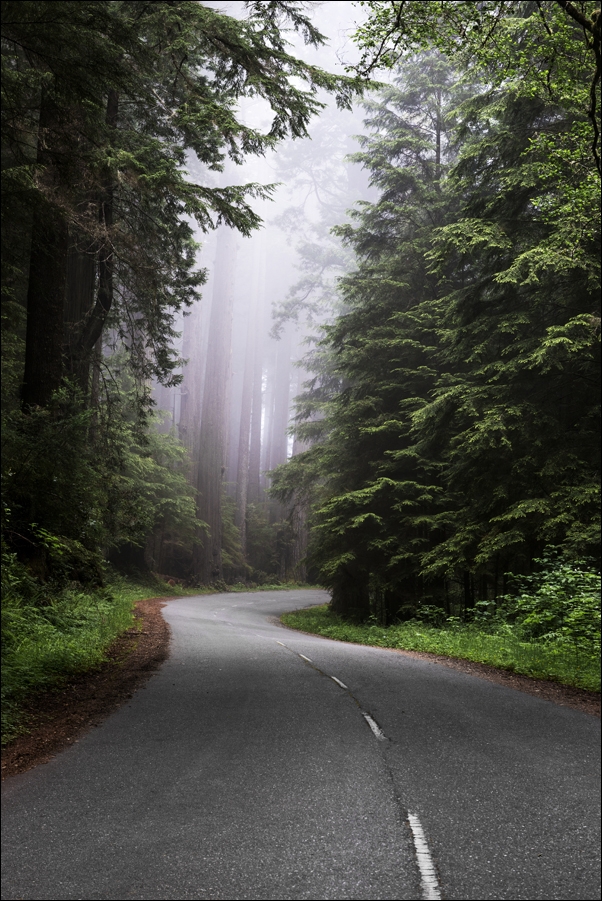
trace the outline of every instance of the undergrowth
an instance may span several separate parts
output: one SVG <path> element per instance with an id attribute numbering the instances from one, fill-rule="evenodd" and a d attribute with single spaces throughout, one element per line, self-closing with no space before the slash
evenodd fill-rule
<path id="1" fill-rule="evenodd" d="M 240 582 L 226 587 L 224 591 L 237 592 L 254 592 L 277 591 L 300 590 L 322 590 L 322 587 L 306 583 L 298 582 L 277 582 L 258 585 Z"/>
<path id="2" fill-rule="evenodd" d="M 38 584 L 24 576 L 14 561 L 9 561 L 3 572 L 2 620 L 2 743 L 8 741 L 22 729 L 22 705 L 26 698 L 37 691 L 60 685 L 71 675 L 91 669 L 104 661 L 107 647 L 134 623 L 133 608 L 136 601 L 149 597 L 172 594 L 174 589 L 154 579 L 144 584 L 136 584 L 114 574 L 105 588 L 84 591 L 81 587 L 59 589 Z"/>

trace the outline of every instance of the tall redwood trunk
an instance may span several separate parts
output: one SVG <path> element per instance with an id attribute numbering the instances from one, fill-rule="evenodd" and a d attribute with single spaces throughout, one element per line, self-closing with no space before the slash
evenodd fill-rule
<path id="1" fill-rule="evenodd" d="M 22 390 L 23 406 L 46 406 L 61 383 L 63 372 L 63 322 L 69 237 L 67 223 L 59 204 L 40 196 L 33 214 L 32 234 L 27 301 L 27 317 L 24 376 Z M 57 144 L 62 126 L 61 112 L 47 93 L 43 90 L 40 109 L 39 127 L 38 162 L 41 166 L 41 179 L 48 194 L 61 193 L 61 173 L 57 155 L 53 148 Z"/>
<path id="2" fill-rule="evenodd" d="M 261 485 L 263 397 L 263 377 L 265 352 L 268 328 L 265 298 L 265 272 L 266 264 L 264 247 L 262 243 L 260 250 L 258 273 L 257 296 L 258 302 L 256 318 L 255 349 L 252 379 L 252 407 L 249 456 L 247 500 L 251 503 L 258 503 L 261 499 L 262 490 Z"/>
<path id="3" fill-rule="evenodd" d="M 308 517 L 308 499 L 299 493 L 293 499 L 293 504 L 290 514 L 293 536 L 293 542 L 291 550 L 291 556 L 292 576 L 299 581 L 304 583 L 307 579 L 307 568 L 305 560 L 307 555 L 309 538 Z M 293 399 L 303 391 L 303 383 L 308 377 L 307 373 L 302 367 L 296 366 L 294 372 Z M 308 449 L 309 444 L 300 439 L 296 432 L 293 439 L 292 454 L 294 456 Z M 300 354 L 301 349 L 298 344 L 296 354 Z"/>
<path id="4" fill-rule="evenodd" d="M 291 356 L 292 342 L 292 331 L 290 324 L 284 330 L 278 343 L 276 361 L 274 383 L 274 402 L 271 426 L 269 457 L 269 469 L 273 468 L 286 462 L 287 458 L 288 440 L 287 429 L 289 424 L 290 410 Z"/>
<path id="5" fill-rule="evenodd" d="M 54 392 L 60 387 L 63 373 L 63 315 L 65 295 L 68 242 L 68 230 L 63 214 L 47 204 L 41 204 L 34 214 L 27 300 L 27 320 L 25 354 L 25 366 L 22 396 L 24 406 L 47 406 Z"/>
<path id="6" fill-rule="evenodd" d="M 285 328 L 277 345 L 276 356 L 273 379 L 273 397 L 272 414 L 270 423 L 268 453 L 266 460 L 266 469 L 270 470 L 287 462 L 288 438 L 287 431 L 290 413 L 291 348 L 292 344 L 292 331 L 290 323 Z M 284 518 L 287 511 L 279 501 L 273 499 L 270 504 L 270 518 L 273 523 Z M 281 559 L 280 568 L 282 575 L 286 567 L 285 561 Z"/>
<path id="7" fill-rule="evenodd" d="M 227 407 L 233 301 L 234 297 L 233 282 L 236 245 L 236 234 L 225 226 L 219 234 L 215 265 L 215 276 L 209 330 L 209 339 L 203 396 L 198 463 L 198 517 L 209 526 L 209 531 L 195 551 L 194 569 L 196 578 L 202 583 L 209 583 L 222 578 L 222 483 L 224 471 L 227 434 Z"/>
<path id="8" fill-rule="evenodd" d="M 260 475 L 259 480 L 260 488 L 264 490 L 267 486 L 267 481 L 264 474 L 270 469 L 272 424 L 273 420 L 276 359 L 276 352 L 272 341 L 266 341 L 264 362 L 263 383 L 262 437 Z"/>
<path id="9" fill-rule="evenodd" d="M 114 211 L 114 190 L 112 174 L 108 166 L 103 170 L 98 212 L 99 225 L 102 236 L 98 251 L 98 288 L 95 305 L 87 316 L 81 335 L 78 350 L 81 365 L 89 368 L 90 362 L 94 347 L 100 338 L 113 301 L 114 256 L 111 235 Z M 106 115 L 106 121 L 111 130 L 116 127 L 119 99 L 116 91 L 111 90 L 108 95 Z"/>
<path id="10" fill-rule="evenodd" d="M 71 237 L 67 263 L 67 277 L 64 320 L 64 350 L 66 371 L 80 387 L 84 395 L 87 395 L 89 387 L 90 355 L 82 356 L 80 346 L 81 332 L 87 317 L 93 307 L 96 282 L 96 246 L 91 240 L 82 235 Z"/>
<path id="11" fill-rule="evenodd" d="M 238 459 L 237 463 L 235 523 L 240 531 L 242 553 L 246 556 L 246 512 L 248 496 L 251 433 L 253 406 L 255 360 L 259 352 L 258 343 L 258 321 L 259 297 L 262 281 L 260 272 L 256 270 L 252 292 L 248 323 L 240 416 L 240 426 L 238 440 Z"/>
<path id="12" fill-rule="evenodd" d="M 202 337 L 200 304 L 195 304 L 192 308 L 190 314 L 184 318 L 182 356 L 188 361 L 184 368 L 183 379 L 181 386 L 180 413 L 178 428 L 180 439 L 192 453 L 197 442 L 200 424 L 201 390 L 201 364 L 202 356 L 201 349 Z"/>
<path id="13" fill-rule="evenodd" d="M 111 172 L 108 167 L 101 174 L 101 188 L 98 200 L 98 216 L 103 237 L 98 248 L 83 235 L 71 236 L 60 203 L 41 198 L 34 213 L 30 262 L 24 381 L 22 392 L 23 404 L 45 406 L 61 383 L 64 371 L 65 353 L 68 371 L 87 394 L 91 360 L 112 303 L 113 255 L 110 234 L 113 218 L 113 189 Z M 61 109 L 43 92 L 40 111 L 38 160 L 42 165 L 42 179 L 49 196 L 61 197 L 69 188 L 59 162 L 70 125 L 67 119 L 68 111 Z M 107 101 L 106 120 L 111 129 L 117 124 L 118 94 L 110 90 Z M 92 303 L 95 282 L 96 252 L 98 256 L 98 290 L 94 307 Z"/>
<path id="14" fill-rule="evenodd" d="M 261 496 L 261 438 L 263 403 L 263 354 L 265 338 L 260 331 L 255 351 L 252 394 L 252 411 L 250 435 L 249 465 L 248 470 L 248 502 L 259 503 Z"/>

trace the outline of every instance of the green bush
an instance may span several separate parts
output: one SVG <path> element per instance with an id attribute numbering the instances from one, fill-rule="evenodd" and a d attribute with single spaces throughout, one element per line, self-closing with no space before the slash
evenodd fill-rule
<path id="1" fill-rule="evenodd" d="M 509 615 L 515 620 L 522 636 L 527 640 L 573 644 L 583 648 L 600 649 L 600 595 L 601 587 L 600 574 L 585 561 L 568 562 L 557 559 L 551 553 L 535 561 L 542 569 L 534 575 L 516 578 L 518 592 L 516 596 L 506 599 Z"/>

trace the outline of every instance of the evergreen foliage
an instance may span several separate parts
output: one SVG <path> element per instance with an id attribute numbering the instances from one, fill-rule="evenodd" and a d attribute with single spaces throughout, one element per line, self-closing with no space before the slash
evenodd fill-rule
<path id="1" fill-rule="evenodd" d="M 524 98 L 539 98 L 564 107 L 571 106 L 580 111 L 580 121 L 589 120 L 587 129 L 578 128 L 579 142 L 600 174 L 599 134 L 600 126 L 601 20 L 598 5 L 590 0 L 577 5 L 565 0 L 501 0 L 465 0 L 455 3 L 437 0 L 360 0 L 360 4 L 370 12 L 366 22 L 357 29 L 355 39 L 363 54 L 357 69 L 365 75 L 381 68 L 391 68 L 408 53 L 436 48 L 462 69 L 481 77 L 481 72 L 486 69 L 489 84 L 507 89 Z M 576 134 L 568 131 L 569 143 Z"/>
<path id="2" fill-rule="evenodd" d="M 555 96 L 515 88 L 530 33 L 527 27 L 514 51 L 514 79 L 499 86 L 489 76 L 493 57 L 463 80 L 438 53 L 422 54 L 405 60 L 394 85 L 369 106 L 369 129 L 360 158 L 381 194 L 377 203 L 363 205 L 353 223 L 337 230 L 356 253 L 357 269 L 340 282 L 346 312 L 326 331 L 323 346 L 343 388 L 323 404 L 320 442 L 278 474 L 275 489 L 283 498 L 303 489 L 313 492 L 314 556 L 325 584 L 332 588 L 334 610 L 354 617 L 407 618 L 422 604 L 457 613 L 505 593 L 507 571 L 529 573 L 546 545 L 561 547 L 571 558 L 597 553 L 599 502 L 599 229 L 595 167 L 584 136 L 589 127 L 580 89 Z"/>
<path id="3" fill-rule="evenodd" d="M 63 586 L 69 583 L 102 584 L 104 555 L 129 545 L 143 549 L 155 533 L 170 534 L 173 542 L 192 543 L 198 527 L 193 492 L 186 477 L 189 462 L 184 448 L 174 436 L 156 432 L 138 405 L 134 390 L 118 384 L 117 357 L 105 365 L 102 378 L 103 390 L 98 406 L 90 410 L 82 407 L 80 393 L 61 389 L 48 407 L 25 412 L 16 409 L 4 417 L 2 474 L 4 510 L 3 537 L 42 582 Z"/>
<path id="4" fill-rule="evenodd" d="M 270 188 L 257 185 L 215 187 L 208 178 L 193 184 L 184 171 L 188 153 L 207 170 L 221 171 L 226 155 L 238 163 L 248 154 L 260 154 L 287 135 L 304 136 L 309 119 L 324 105 L 315 97 L 319 88 L 335 92 L 341 105 L 348 105 L 356 87 L 351 79 L 336 78 L 290 55 L 282 29 L 287 22 L 315 46 L 324 40 L 296 3 L 247 4 L 249 15 L 240 21 L 197 2 L 32 2 L 3 3 L 3 131 L 6 262 L 14 283 L 26 261 L 19 259 L 20 238 L 28 241 L 28 220 L 34 219 L 30 270 L 38 258 L 48 280 L 49 260 L 53 260 L 55 288 L 61 292 L 69 253 L 98 268 L 98 291 L 92 289 L 70 324 L 68 341 L 73 368 L 90 354 L 110 313 L 142 374 L 168 379 L 175 365 L 172 348 L 174 312 L 197 297 L 204 273 L 193 271 L 194 249 L 190 217 L 205 231 L 223 222 L 247 234 L 260 222 L 248 200 L 269 196 Z M 271 128 L 264 134 L 241 123 L 236 106 L 241 96 L 261 98 L 272 108 Z M 47 400 L 48 386 L 41 391 L 26 383 L 25 398 Z M 22 210 L 22 222 L 13 222 L 16 207 Z M 60 367 L 52 374 L 58 388 Z M 41 285 L 39 291 L 48 294 L 52 287 Z"/>

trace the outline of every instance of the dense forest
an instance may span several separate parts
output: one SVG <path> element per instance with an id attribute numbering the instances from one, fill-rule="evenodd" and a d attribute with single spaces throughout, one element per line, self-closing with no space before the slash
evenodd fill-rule
<path id="1" fill-rule="evenodd" d="M 392 83 L 367 103 L 367 131 L 354 158 L 368 170 L 379 199 L 356 206 L 350 223 L 334 229 L 354 254 L 354 266 L 339 282 L 341 311 L 322 337 L 322 370 L 305 398 L 299 430 L 313 445 L 276 474 L 278 496 L 311 499 L 314 557 L 322 578 L 333 591 L 333 608 L 365 618 L 376 605 L 381 617 L 412 615 L 420 602 L 453 612 L 507 594 L 507 573 L 530 573 L 548 546 L 574 560 L 598 555 L 599 475 L 599 159 L 597 90 L 600 60 L 580 21 L 567 19 L 559 4 L 509 4 L 496 11 L 487 40 L 469 17 L 461 26 L 467 31 L 465 46 L 454 47 L 455 15 L 471 14 L 470 4 L 441 4 L 451 32 L 435 38 L 423 20 L 435 5 L 408 4 L 408 36 L 424 45 L 397 62 Z M 371 4 L 374 17 L 361 32 L 367 58 L 397 51 L 401 26 L 389 18 L 396 4 Z"/>
<path id="2" fill-rule="evenodd" d="M 513 2 L 215 3 L 133 0 L 2 2 L 2 373 L 3 489 L 2 544 L 7 635 L 24 628 L 22 611 L 101 591 L 116 571 L 215 588 L 307 580 L 331 589 L 333 612 L 355 620 L 402 621 L 432 610 L 463 617 L 480 605 L 501 603 L 520 576 L 530 579 L 543 567 L 595 573 L 599 561 L 600 15 L 593 2 Z M 347 57 L 334 46 L 344 31 Z"/>
<path id="3" fill-rule="evenodd" d="M 222 470 L 226 457 L 236 238 L 247 236 L 262 223 L 253 203 L 273 194 L 273 186 L 232 178 L 247 157 L 263 156 L 286 137 L 305 138 L 309 120 L 324 106 L 317 93 L 332 94 L 343 109 L 359 91 L 359 81 L 331 75 L 289 53 L 284 31 L 289 28 L 308 44 L 319 46 L 324 39 L 296 3 L 250 4 L 247 18 L 230 16 L 201 3 L 3 3 L 3 139 L 4 509 L 3 532 L 7 547 L 42 581 L 64 577 L 84 583 L 100 579 L 103 559 L 158 568 L 203 583 L 223 578 L 222 535 L 230 568 L 246 573 L 240 532 L 241 500 L 235 515 L 230 510 Z M 276 411 L 284 453 L 271 450 L 258 459 L 256 427 L 246 469 L 250 499 L 258 501 L 259 471 L 286 460 L 288 396 Z M 266 285 L 255 272 L 246 284 L 246 317 L 262 338 L 271 325 L 250 311 Z M 199 236 L 215 231 L 211 272 L 198 264 Z M 267 111 L 266 128 L 245 124 L 244 99 Z M 163 405 L 172 416 L 172 430 L 155 427 Z M 207 294 L 215 303 L 195 307 L 208 276 Z"/>

